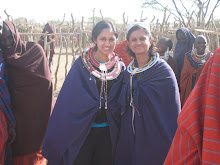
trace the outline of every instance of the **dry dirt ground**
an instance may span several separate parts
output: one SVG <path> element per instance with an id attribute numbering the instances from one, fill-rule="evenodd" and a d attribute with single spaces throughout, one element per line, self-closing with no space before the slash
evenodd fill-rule
<path id="1" fill-rule="evenodd" d="M 52 76 L 53 85 L 54 95 L 56 99 L 62 86 L 65 79 L 65 69 L 66 61 L 67 61 L 66 59 L 65 50 L 62 50 L 62 54 L 60 60 L 58 72 L 57 77 L 57 81 L 56 90 L 55 87 L 55 73 L 57 66 L 58 62 L 58 58 L 60 50 L 57 48 L 55 51 L 56 53 L 53 58 L 53 62 L 51 68 L 52 74 L 51 72 Z M 73 57 L 70 52 L 69 50 L 67 69 L 67 74 L 69 70 L 70 70 L 73 58 Z"/>

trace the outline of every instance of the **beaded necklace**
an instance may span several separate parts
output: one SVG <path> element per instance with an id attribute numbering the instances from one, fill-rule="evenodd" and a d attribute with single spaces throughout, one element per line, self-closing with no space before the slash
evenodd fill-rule
<path id="1" fill-rule="evenodd" d="M 133 59 L 129 65 L 128 64 L 127 70 L 131 75 L 135 75 L 136 73 L 140 73 L 150 68 L 157 62 L 159 58 L 159 54 L 157 52 L 155 55 L 151 57 L 148 63 L 143 66 L 139 68 L 134 67 L 134 61 Z"/>
<path id="2" fill-rule="evenodd" d="M 104 63 L 101 62 L 96 59 L 94 55 L 95 51 L 94 48 L 88 48 L 84 50 L 81 57 L 84 65 L 90 73 L 101 80 L 100 99 L 100 104 L 99 109 L 101 109 L 101 103 L 104 98 L 105 104 L 105 109 L 107 109 L 107 82 L 108 80 L 112 80 L 118 77 L 120 74 L 122 67 L 117 56 L 113 53 L 110 54 L 110 59 L 108 62 Z M 108 69 L 112 69 L 111 68 L 113 69 L 109 72 L 108 73 Z M 97 68 L 101 69 L 100 70 L 100 71 L 96 69 Z M 91 76 L 90 79 L 91 81 Z"/>
<path id="3" fill-rule="evenodd" d="M 211 54 L 211 52 L 207 50 L 205 52 L 203 55 L 199 55 L 197 54 L 197 50 L 195 49 L 191 52 L 191 56 L 193 60 L 193 61 L 197 62 L 195 63 L 203 64 L 210 58 Z"/>
<path id="4" fill-rule="evenodd" d="M 130 95 L 131 93 L 130 97 L 131 97 L 130 101 L 130 105 L 132 108 L 132 128 L 134 136 L 135 134 L 135 123 L 134 125 L 135 111 L 136 111 L 140 117 L 140 114 L 138 110 L 134 105 L 133 98 L 132 81 L 134 75 L 138 73 L 144 72 L 144 71 L 149 69 L 156 64 L 156 63 L 159 59 L 159 55 L 157 52 L 156 54 L 152 56 L 148 62 L 143 66 L 139 68 L 134 67 L 134 60 L 128 65 L 127 70 L 130 74 Z"/>
<path id="5" fill-rule="evenodd" d="M 95 58 L 95 49 L 89 49 L 90 53 L 89 51 L 89 55 L 88 53 L 90 60 L 91 58 L 91 62 L 95 67 L 99 68 L 100 66 L 100 65 L 104 64 L 107 70 L 113 67 L 116 61 L 115 55 L 112 53 L 109 54 L 109 61 L 107 62 L 101 62 Z"/>
<path id="6" fill-rule="evenodd" d="M 113 53 L 110 54 L 110 60 L 106 63 L 100 63 L 95 59 L 94 54 L 94 48 L 86 48 L 88 49 L 84 50 L 81 57 L 82 57 L 82 60 L 85 66 L 90 73 L 96 77 L 102 80 L 112 80 L 118 77 L 120 74 L 122 67 L 117 56 Z M 107 72 L 108 69 L 110 69 L 113 68 L 111 72 Z M 95 67 L 99 68 L 101 71 L 98 71 Z M 105 73 L 102 72 L 102 71 L 105 71 Z"/>

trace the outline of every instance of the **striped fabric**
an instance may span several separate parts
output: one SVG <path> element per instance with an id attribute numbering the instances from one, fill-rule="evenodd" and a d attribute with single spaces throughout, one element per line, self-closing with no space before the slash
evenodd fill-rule
<path id="1" fill-rule="evenodd" d="M 38 151 L 38 152 L 22 156 L 13 157 L 13 165 L 45 165 L 47 164 L 47 160 L 41 155 L 41 151 Z"/>
<path id="2" fill-rule="evenodd" d="M 119 56 L 117 57 L 121 58 L 125 65 L 127 67 L 132 60 L 132 59 L 127 52 L 127 40 L 123 40 L 125 41 L 122 41 L 116 44 L 116 46 L 114 50 L 114 52 Z"/>
<path id="3" fill-rule="evenodd" d="M 0 53 L 0 109 L 4 114 L 9 124 L 15 128 L 16 123 L 15 120 L 14 115 L 12 113 L 11 106 L 10 97 L 7 86 L 6 86 L 4 73 L 4 69 L 5 65 L 1 52 Z"/>
<path id="4" fill-rule="evenodd" d="M 220 48 L 218 48 L 214 54 L 205 66 L 196 85 L 191 93 L 184 106 L 179 116 L 178 121 L 178 129 L 172 143 L 171 147 L 164 164 L 167 165 L 180 165 L 185 164 L 189 165 L 198 164 L 211 164 L 215 165 L 220 164 Z"/>
<path id="5" fill-rule="evenodd" d="M 7 124 L 6 119 L 2 111 L 0 109 L 0 165 L 4 165 L 4 163 L 5 151 L 8 137 L 7 128 Z"/>

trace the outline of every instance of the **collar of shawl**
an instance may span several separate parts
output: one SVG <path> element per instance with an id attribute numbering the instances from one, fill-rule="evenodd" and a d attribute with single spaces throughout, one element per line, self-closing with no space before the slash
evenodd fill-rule
<path id="1" fill-rule="evenodd" d="M 94 48 L 88 48 L 84 50 L 81 57 L 84 65 L 91 74 L 98 78 L 102 80 L 112 80 L 118 77 L 120 74 L 122 67 L 117 56 L 113 53 L 110 54 L 110 59 L 109 61 L 105 63 L 101 63 L 95 59 L 94 55 L 95 51 Z M 112 71 L 108 72 L 108 69 L 111 69 L 111 70 Z M 100 70 L 100 71 L 96 69 L 97 68 L 101 69 Z M 113 68 L 112 70 L 111 68 Z"/>

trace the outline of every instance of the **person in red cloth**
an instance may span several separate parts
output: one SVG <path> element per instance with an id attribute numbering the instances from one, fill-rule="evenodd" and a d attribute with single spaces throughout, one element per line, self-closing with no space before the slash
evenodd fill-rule
<path id="1" fill-rule="evenodd" d="M 203 70 L 197 83 L 186 102 L 178 118 L 178 128 L 174 138 L 165 162 L 164 161 L 164 165 L 181 165 L 185 164 L 189 165 L 194 164 L 220 164 L 220 123 L 220 70 L 220 48 L 218 48 L 203 69 Z"/>
<path id="2" fill-rule="evenodd" d="M 6 84 L 6 77 L 4 71 L 5 65 L 2 54 L 1 49 L 0 50 L 0 164 L 6 164 L 11 161 L 11 157 L 9 156 L 9 152 L 11 152 L 10 144 L 15 140 L 16 133 L 15 132 L 16 122 L 13 114 L 11 108 L 10 96 Z"/>
<path id="3" fill-rule="evenodd" d="M 49 53 L 50 51 L 49 58 L 49 68 L 51 68 L 51 66 L 54 54 L 55 54 L 55 49 L 54 51 L 55 47 L 55 42 L 51 40 L 49 36 L 47 36 L 47 42 L 50 43 L 50 49 Z M 42 33 L 46 33 L 49 34 L 54 35 L 54 32 L 51 24 L 49 23 L 47 23 L 44 28 L 42 32 Z M 41 36 L 39 41 L 38 42 L 44 49 L 44 36 Z M 46 51 L 46 53 L 46 58 L 48 55 Z M 52 36 L 52 38 L 54 37 L 56 36 Z"/>
<path id="4" fill-rule="evenodd" d="M 125 41 L 122 41 L 116 44 L 116 46 L 114 50 L 114 52 L 119 56 L 117 57 L 121 58 L 125 65 L 127 67 L 129 64 L 133 59 L 128 53 L 127 50 L 127 40 L 123 40 Z"/>
<path id="5" fill-rule="evenodd" d="M 157 52 L 159 53 L 160 57 L 164 59 L 170 66 L 173 70 L 177 79 L 178 76 L 178 68 L 176 60 L 171 56 L 169 55 L 169 51 L 171 50 L 173 46 L 173 42 L 170 39 L 166 38 L 160 38 L 157 43 L 156 48 L 157 46 Z"/>
<path id="6" fill-rule="evenodd" d="M 45 164 L 47 160 L 43 158 L 41 154 L 41 148 L 44 137 L 46 131 L 47 125 L 53 106 L 53 102 L 52 81 L 46 57 L 42 48 L 40 45 L 33 42 L 25 42 L 21 40 L 18 32 L 13 23 L 4 20 L 3 25 L 3 31 L 1 36 L 0 34 L 0 45 L 2 49 L 3 55 L 6 65 L 8 80 L 8 87 L 11 98 L 11 104 L 13 113 L 15 117 L 16 123 L 16 136 L 15 140 L 12 144 L 13 164 L 20 165 L 26 165 Z"/>
<path id="7" fill-rule="evenodd" d="M 195 49 L 192 50 L 186 53 L 184 61 L 184 63 L 180 78 L 180 91 L 181 105 L 183 106 L 185 102 L 195 85 L 205 64 L 212 54 L 209 50 L 206 49 L 207 41 L 205 37 L 201 35 L 199 35 L 198 37 L 197 35 L 194 45 Z"/>
<path id="8" fill-rule="evenodd" d="M 0 141 L 0 164 L 3 165 L 4 163 L 5 151 L 7 143 L 8 136 L 7 129 L 7 122 L 5 117 L 2 111 L 0 109 L 0 138 L 1 136 Z"/>
<path id="9" fill-rule="evenodd" d="M 3 164 L 8 165 L 9 162 L 10 164 L 11 159 L 8 159 L 9 154 L 10 150 L 10 145 L 14 140 L 16 135 L 15 131 L 16 123 L 14 116 L 11 109 L 11 104 L 10 97 L 6 83 L 7 79 L 7 77 L 5 73 L 5 64 L 2 53 L 1 46 L 0 49 L 0 164 L 3 165 Z M 3 26 L 3 22 L 0 22 L 0 35 L 2 34 Z"/>

